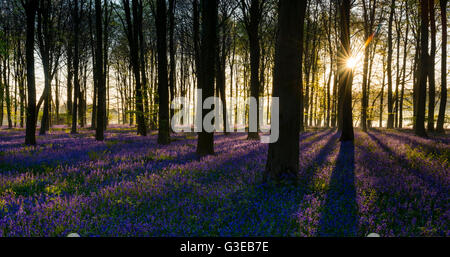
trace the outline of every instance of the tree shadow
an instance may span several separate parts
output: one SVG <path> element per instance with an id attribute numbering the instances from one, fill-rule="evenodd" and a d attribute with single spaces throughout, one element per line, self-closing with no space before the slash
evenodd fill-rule
<path id="1" fill-rule="evenodd" d="M 448 186 L 437 178 L 434 177 L 432 173 L 429 173 L 422 169 L 415 168 L 411 163 L 411 162 L 404 157 L 395 152 L 388 146 L 382 142 L 378 137 L 371 133 L 367 133 L 368 136 L 385 152 L 390 156 L 396 158 L 401 166 L 402 166 L 414 175 L 425 182 L 434 187 L 440 191 L 448 191 Z"/>
<path id="2" fill-rule="evenodd" d="M 355 176 L 355 148 L 353 142 L 342 142 L 340 148 L 335 167 L 332 173 L 330 181 L 325 204 L 322 211 L 319 226 L 318 235 L 323 237 L 344 236 L 357 236 L 358 226 L 358 209 L 356 199 Z"/>
<path id="3" fill-rule="evenodd" d="M 258 183 L 231 194 L 229 198 L 233 204 L 230 208 L 224 220 L 223 227 L 232 232 L 220 233 L 224 236 L 250 235 L 251 236 L 292 236 L 297 229 L 298 224 L 292 219 L 292 215 L 298 210 L 298 204 L 303 200 L 309 189 L 318 166 L 322 166 L 327 158 L 332 152 L 339 137 L 338 133 L 330 135 L 333 131 L 329 130 L 323 135 L 313 139 L 311 143 L 315 143 L 325 137 L 329 137 L 325 143 L 308 164 L 301 168 L 301 172 L 298 185 L 287 185 L 281 186 L 269 183 Z"/>
<path id="4" fill-rule="evenodd" d="M 397 134 L 391 131 L 385 131 L 378 129 L 374 129 L 374 130 L 377 134 L 381 134 L 401 141 L 413 144 L 416 146 L 418 146 L 426 151 L 430 153 L 437 154 L 443 154 L 447 149 L 438 146 L 431 143 L 422 142 L 419 140 L 424 140 L 423 138 L 419 138 L 412 133 L 405 131 L 400 130 Z M 445 137 L 431 137 L 425 140 L 427 140 L 444 144 L 448 144 L 450 143 L 449 138 Z"/>
<path id="5" fill-rule="evenodd" d="M 318 166 L 322 166 L 327 157 L 329 156 L 333 149 L 333 145 L 338 141 L 339 135 L 338 133 L 333 134 L 330 138 L 316 155 L 312 161 L 303 169 L 303 175 L 302 173 L 299 179 L 300 185 L 305 189 L 307 189 L 313 178 L 315 169 L 314 168 Z M 308 147 L 302 146 L 301 148 L 306 150 L 307 148 Z M 308 146 L 313 144 L 315 142 L 311 142 Z M 324 137 L 329 135 L 329 133 L 327 133 Z M 330 129 L 330 133 L 332 132 Z"/>

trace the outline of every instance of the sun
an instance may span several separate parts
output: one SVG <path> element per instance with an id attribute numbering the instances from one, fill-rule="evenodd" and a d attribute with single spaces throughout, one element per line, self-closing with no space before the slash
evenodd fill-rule
<path id="1" fill-rule="evenodd" d="M 350 69 L 354 69 L 356 67 L 357 63 L 357 59 L 354 57 L 350 57 L 347 59 L 346 66 L 346 67 Z"/>

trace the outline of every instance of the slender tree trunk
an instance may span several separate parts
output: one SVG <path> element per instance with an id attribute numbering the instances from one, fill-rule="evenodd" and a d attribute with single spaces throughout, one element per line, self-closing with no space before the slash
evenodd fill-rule
<path id="1" fill-rule="evenodd" d="M 8 128 L 10 129 L 12 128 L 12 124 L 11 105 L 10 86 L 9 79 L 9 67 L 10 63 L 9 61 L 9 57 L 5 57 L 4 62 L 4 68 L 3 72 L 4 76 L 5 98 L 7 113 Z"/>
<path id="2" fill-rule="evenodd" d="M 73 54 L 72 39 L 70 35 L 69 42 L 67 48 L 67 81 L 66 79 L 67 87 L 67 94 L 66 92 L 67 98 L 66 104 L 67 108 L 66 112 L 67 114 L 67 123 L 69 124 L 72 111 L 72 107 L 73 103 L 72 101 L 73 83 L 73 61 L 72 56 Z"/>
<path id="3" fill-rule="evenodd" d="M 95 78 L 97 82 L 98 92 L 98 101 L 96 117 L 97 118 L 96 127 L 96 141 L 103 141 L 104 137 L 105 111 L 106 91 L 103 71 L 103 38 L 102 15 L 102 9 L 101 0 L 95 0 L 95 7 L 96 29 L 96 51 L 95 55 L 96 59 L 95 66 Z"/>
<path id="4" fill-rule="evenodd" d="M 27 109 L 26 124 L 26 128 L 25 145 L 36 145 L 36 135 L 35 137 L 37 115 L 36 108 L 36 94 L 35 81 L 34 58 L 34 51 L 35 29 L 35 20 L 38 4 L 38 0 L 26 0 L 25 7 L 27 28 L 26 26 L 26 54 L 27 76 L 28 104 Z"/>
<path id="5" fill-rule="evenodd" d="M 169 0 L 169 11 L 168 9 L 169 17 L 169 50 L 170 60 L 169 79 L 169 83 L 170 97 L 169 106 L 171 102 L 172 103 L 176 93 L 175 91 L 176 89 L 176 67 L 175 50 L 176 52 L 175 45 L 174 35 L 175 29 L 175 9 L 176 1 L 174 0 Z M 173 118 L 174 112 L 169 109 L 170 115 L 170 120 Z"/>
<path id="6" fill-rule="evenodd" d="M 383 73 L 382 86 L 380 94 L 380 106 L 379 113 L 379 128 L 382 128 L 383 126 L 383 117 L 384 101 L 383 103 L 384 97 L 385 80 L 386 76 L 385 61 L 385 59 L 383 59 Z"/>
<path id="7" fill-rule="evenodd" d="M 109 46 L 109 30 L 110 14 L 110 10 L 108 7 L 108 0 L 104 0 L 104 17 L 103 42 L 104 40 L 103 47 L 103 79 L 105 94 L 103 97 L 104 98 L 103 105 L 103 127 L 105 131 L 108 125 L 109 109 L 109 105 L 110 101 L 109 94 L 110 90 L 109 89 L 109 60 L 108 50 Z M 142 28 L 142 23 L 138 25 Z M 139 18 L 140 21 L 143 18 Z M 142 16 L 137 16 L 140 17 Z"/>
<path id="8" fill-rule="evenodd" d="M 97 69 L 96 62 L 96 40 L 94 40 L 95 33 L 94 31 L 92 19 L 89 19 L 88 25 L 89 27 L 89 33 L 91 44 L 90 43 L 91 50 L 93 67 L 94 71 L 93 88 L 92 108 L 91 121 L 91 129 L 95 130 L 97 126 L 97 120 L 98 92 L 98 82 L 96 70 Z M 90 0 L 89 5 L 89 16 L 91 17 L 95 16 L 92 13 L 93 8 L 92 5 L 92 0 Z"/>
<path id="9" fill-rule="evenodd" d="M 396 19 L 395 24 L 397 35 L 396 39 L 397 43 L 396 68 L 396 83 L 394 99 L 394 127 L 398 129 L 399 115 L 399 97 L 400 75 L 401 75 L 400 68 L 400 54 L 401 32 L 401 17 L 399 17 L 398 20 Z M 402 11 L 400 10 L 398 16 L 402 16 Z M 403 8 L 403 2 L 400 7 L 400 9 L 404 9 Z"/>
<path id="10" fill-rule="evenodd" d="M 157 10 L 156 19 L 157 39 L 158 63 L 158 85 L 159 107 L 159 126 L 158 143 L 165 145 L 170 143 L 170 128 L 169 117 L 169 92 L 167 64 L 167 34 L 166 30 L 167 24 L 167 11 L 166 4 L 165 0 L 157 0 Z"/>
<path id="11" fill-rule="evenodd" d="M 4 92 L 3 79 L 2 66 L 2 62 L 0 62 L 0 128 L 3 124 L 4 114 Z"/>
<path id="12" fill-rule="evenodd" d="M 399 128 L 403 128 L 403 116 L 404 96 L 405 92 L 406 74 L 406 62 L 408 55 L 408 47 L 409 25 L 409 21 L 408 23 L 407 21 L 404 43 L 403 61 L 402 72 L 402 83 L 400 100 L 399 121 Z M 406 1 L 405 5 L 406 19 L 408 21 L 409 19 L 409 15 L 408 4 Z"/>
<path id="13" fill-rule="evenodd" d="M 447 0 L 440 0 L 441 17 L 442 29 L 442 47 L 441 62 L 441 90 L 440 105 L 437 123 L 436 131 L 440 133 L 445 133 L 444 128 L 445 119 L 445 115 L 447 100 L 447 57 L 446 59 L 447 53 L 447 16 L 446 12 Z"/>
<path id="14" fill-rule="evenodd" d="M 80 97 L 80 90 L 79 67 L 79 45 L 80 17 L 78 0 L 74 0 L 74 6 L 75 4 L 74 11 L 74 66 L 73 64 L 74 72 L 74 95 L 72 111 L 72 124 L 71 133 L 76 135 L 77 131 L 77 125 L 78 105 L 78 101 Z"/>
<path id="15" fill-rule="evenodd" d="M 393 19 L 395 11 L 395 0 L 392 0 L 391 5 L 389 20 L 388 31 L 388 51 L 387 68 L 388 90 L 388 117 L 387 128 L 391 130 L 394 126 L 394 119 L 393 104 L 392 87 L 393 83 L 392 74 L 392 57 L 393 53 L 392 38 L 392 27 Z"/>
<path id="16" fill-rule="evenodd" d="M 142 21 L 143 21 L 143 4 L 141 0 L 139 3 L 138 9 L 139 21 L 139 29 L 138 33 L 140 48 L 140 62 L 142 82 L 142 86 L 144 105 L 144 115 L 146 127 L 148 125 L 149 121 L 149 101 L 148 92 L 149 84 L 146 71 L 147 71 L 146 66 L 146 54 L 145 56 L 146 48 L 145 41 L 144 37 Z"/>
<path id="17" fill-rule="evenodd" d="M 424 0 L 425 1 L 420 1 L 419 12 L 421 19 L 420 25 L 421 39 L 421 45 L 418 79 L 419 83 L 416 88 L 419 91 L 415 93 L 417 107 L 416 118 L 415 134 L 422 137 L 427 137 L 425 129 L 425 117 L 426 95 L 426 89 L 428 73 L 427 65 L 429 65 L 428 44 L 429 37 L 428 32 L 429 19 L 428 18 L 429 10 L 428 1 Z"/>
<path id="18" fill-rule="evenodd" d="M 367 101 L 368 93 L 367 89 L 368 85 L 368 81 L 369 55 L 369 47 L 365 47 L 364 52 L 363 74 L 362 94 L 362 98 L 361 105 L 362 106 L 361 113 L 361 129 L 365 132 L 367 132 Z M 366 29 L 365 39 L 366 37 L 366 40 L 369 36 L 368 29 Z"/>
<path id="19" fill-rule="evenodd" d="M 436 33 L 435 10 L 435 0 L 429 0 L 429 9 L 431 32 L 430 37 L 431 35 L 431 44 L 429 65 L 427 65 L 428 72 L 429 90 L 428 113 L 428 123 L 427 128 L 429 132 L 434 132 L 435 104 L 435 96 L 436 92 L 435 73 L 435 69 L 436 47 Z"/>
<path id="20" fill-rule="evenodd" d="M 251 97 L 255 98 L 258 107 L 259 106 L 260 84 L 260 80 L 259 75 L 261 54 L 260 47 L 259 29 L 261 20 L 262 10 L 260 10 L 261 5 L 260 0 L 251 0 L 249 10 L 249 19 L 247 22 L 247 31 L 249 39 L 250 56 L 251 76 L 250 85 Z M 250 132 L 249 130 L 248 135 L 248 139 L 253 140 L 259 140 L 259 132 Z M 258 116 L 256 120 L 257 124 L 257 130 L 259 131 L 259 118 L 262 118 Z M 259 116 L 259 114 L 256 115 Z"/>
<path id="21" fill-rule="evenodd" d="M 135 96 L 136 114 L 137 126 L 138 134 L 142 136 L 146 136 L 147 132 L 145 120 L 144 116 L 143 99 L 142 87 L 141 83 L 139 59 L 139 28 L 140 18 L 138 14 L 138 0 L 132 0 L 132 11 L 133 19 L 131 19 L 131 14 L 129 4 L 129 0 L 123 0 L 125 10 L 127 27 L 127 35 L 129 44 L 130 52 L 130 58 L 132 69 L 134 75 L 135 89 Z"/>

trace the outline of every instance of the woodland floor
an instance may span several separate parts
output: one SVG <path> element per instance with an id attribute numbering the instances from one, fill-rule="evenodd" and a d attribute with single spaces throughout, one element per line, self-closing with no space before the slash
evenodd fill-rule
<path id="1" fill-rule="evenodd" d="M 248 141 L 245 134 L 219 135 L 215 137 L 216 155 L 202 158 L 196 157 L 196 136 L 181 134 L 173 136 L 174 142 L 168 146 L 157 146 L 155 133 L 144 138 L 137 136 L 132 128 L 116 127 L 108 130 L 106 142 L 95 142 L 93 131 L 83 130 L 79 135 L 70 135 L 68 129 L 60 127 L 43 136 L 38 136 L 38 147 L 24 146 L 24 130 L 0 129 L 0 236 L 64 236 L 74 231 L 83 236 L 365 236 L 370 233 L 377 233 L 383 236 L 450 236 L 450 210 L 449 206 L 450 172 L 450 136 L 433 136 L 429 139 L 418 138 L 409 131 L 376 130 L 366 133 L 356 130 L 355 144 L 341 144 L 335 131 L 330 129 L 309 130 L 300 136 L 300 183 L 296 185 L 284 185 L 262 184 L 268 146 L 256 141 Z"/>

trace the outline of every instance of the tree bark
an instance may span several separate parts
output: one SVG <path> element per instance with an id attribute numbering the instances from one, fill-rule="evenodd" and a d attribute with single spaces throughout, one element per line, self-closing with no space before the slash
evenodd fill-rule
<path id="1" fill-rule="evenodd" d="M 79 5 L 78 0 L 74 0 L 74 10 L 73 12 L 74 18 L 73 17 L 74 22 L 74 62 L 73 66 L 74 70 L 74 95 L 72 111 L 72 124 L 71 133 L 76 135 L 77 131 L 78 101 L 80 97 L 80 90 L 79 67 L 79 42 L 80 22 L 80 18 L 81 14 L 79 12 Z"/>
<path id="2" fill-rule="evenodd" d="M 405 8 L 407 24 L 405 35 L 404 44 L 403 58 L 402 73 L 402 83 L 400 99 L 399 120 L 399 129 L 403 128 L 403 115 L 404 97 L 405 93 L 406 73 L 406 63 L 408 55 L 408 39 L 410 26 L 409 23 L 409 7 L 408 2 L 405 2 Z"/>
<path id="3" fill-rule="evenodd" d="M 103 64 L 103 38 L 102 15 L 102 11 L 101 0 L 95 0 L 95 7 L 96 29 L 96 47 L 95 60 L 96 58 L 95 67 L 95 78 L 98 89 L 97 97 L 98 97 L 97 103 L 96 124 L 96 141 L 103 141 L 104 139 L 105 110 L 106 92 L 104 77 Z"/>
<path id="4" fill-rule="evenodd" d="M 174 36 L 175 28 L 175 9 L 176 1 L 174 0 L 169 0 L 169 11 L 168 9 L 169 15 L 169 56 L 170 60 L 169 79 L 170 100 L 169 103 L 173 102 L 176 92 L 175 93 L 176 87 L 176 66 L 175 51 L 176 53 Z M 171 120 L 175 112 L 169 109 L 170 115 L 170 119 Z"/>
<path id="5" fill-rule="evenodd" d="M 387 68 L 388 90 L 388 117 L 387 128 L 391 130 L 394 126 L 394 122 L 393 101 L 392 88 L 393 84 L 392 77 L 392 57 L 393 53 L 392 38 L 392 27 L 393 19 L 395 11 L 395 0 L 392 0 L 391 5 L 389 20 L 388 29 L 388 47 Z"/>
<path id="6" fill-rule="evenodd" d="M 427 65 L 428 73 L 429 88 L 428 115 L 428 121 L 427 128 L 429 132 L 434 132 L 435 100 L 436 91 L 435 74 L 435 69 L 436 47 L 436 33 L 435 10 L 435 5 L 434 7 L 435 1 L 433 0 L 429 0 L 429 12 L 430 20 L 431 44 L 429 60 L 429 65 Z"/>
<path id="7" fill-rule="evenodd" d="M 447 57 L 446 59 L 447 53 L 447 41 L 448 43 L 447 34 L 447 16 L 446 12 L 447 0 L 440 0 L 441 17 L 442 29 L 442 43 L 441 66 L 441 90 L 440 105 L 437 123 L 436 131 L 439 133 L 445 133 L 444 127 L 445 119 L 445 115 L 447 100 Z"/>
<path id="8" fill-rule="evenodd" d="M 279 137 L 278 141 L 269 145 L 268 156 L 264 176 L 265 181 L 271 180 L 278 181 L 286 179 L 296 182 L 298 178 L 299 162 L 299 143 L 300 121 L 300 96 L 300 85 L 302 85 L 302 58 L 303 28 L 307 1 L 287 0 L 280 0 L 279 10 L 278 33 L 276 46 L 273 87 L 273 97 L 279 97 L 280 109 L 279 126 Z"/>
<path id="9" fill-rule="evenodd" d="M 34 58 L 34 51 L 35 29 L 35 21 L 36 13 L 38 5 L 38 0 L 27 0 L 24 7 L 26 14 L 26 21 L 27 25 L 26 30 L 26 54 L 27 76 L 27 82 L 28 100 L 26 120 L 26 128 L 25 145 L 36 145 L 36 135 L 35 137 L 37 115 L 36 110 L 36 94 L 35 81 Z"/>
<path id="10" fill-rule="evenodd" d="M 202 97 L 201 102 L 203 105 L 204 99 L 214 96 L 214 85 L 215 61 L 217 42 L 218 0 L 201 0 L 202 20 L 202 30 L 200 54 L 200 66 L 198 88 L 202 90 Z M 198 137 L 197 154 L 201 156 L 210 155 L 214 154 L 214 133 L 205 131 L 203 128 Z M 204 111 L 202 106 L 197 106 L 198 110 L 201 114 L 202 120 L 203 121 L 207 113 Z"/>
<path id="11" fill-rule="evenodd" d="M 339 89 L 341 96 L 342 101 L 341 108 L 340 117 L 342 121 L 342 128 L 340 140 L 343 141 L 353 141 L 354 139 L 353 123 L 352 114 L 352 92 L 353 70 L 346 68 L 346 62 L 351 55 L 350 38 L 350 0 L 343 0 L 341 3 L 340 10 L 341 14 L 340 17 L 341 39 L 341 44 L 342 46 L 339 61 L 342 63 L 338 66 L 340 67 L 340 72 Z"/>
<path id="12" fill-rule="evenodd" d="M 167 64 L 167 34 L 166 30 L 167 24 L 167 11 L 166 4 L 165 0 L 157 0 L 156 26 L 157 34 L 157 41 L 158 63 L 158 85 L 159 107 L 159 123 L 158 144 L 166 145 L 170 143 L 169 112 L 169 92 Z"/>
<path id="13" fill-rule="evenodd" d="M 428 20 L 429 5 L 428 7 L 429 2 L 425 0 L 424 1 L 420 1 L 419 12 L 421 18 L 420 27 L 421 37 L 420 52 L 420 56 L 418 80 L 419 83 L 416 87 L 417 92 L 415 93 L 417 108 L 416 115 L 416 119 L 415 134 L 421 137 L 427 137 L 425 129 L 425 117 L 426 95 L 426 91 L 428 72 L 427 65 L 429 65 L 428 44 L 429 37 L 428 32 L 429 18 Z"/>
<path id="14" fill-rule="evenodd" d="M 251 97 L 256 99 L 257 106 L 259 105 L 260 85 L 260 77 L 259 79 L 261 53 L 260 48 L 259 28 L 262 16 L 261 4 L 261 0 L 251 0 L 249 7 L 245 1 L 241 0 L 243 6 L 246 7 L 242 9 L 249 9 L 247 14 L 245 14 L 245 23 L 246 29 L 249 39 L 250 56 L 251 76 L 250 85 Z M 248 139 L 253 140 L 259 140 L 259 133 L 257 132 L 252 132 L 248 131 Z M 256 120 L 258 131 L 259 131 L 259 118 L 262 118 L 258 116 Z M 248 10 L 243 10 L 244 13 Z"/>

